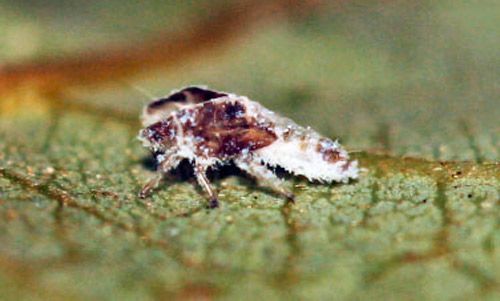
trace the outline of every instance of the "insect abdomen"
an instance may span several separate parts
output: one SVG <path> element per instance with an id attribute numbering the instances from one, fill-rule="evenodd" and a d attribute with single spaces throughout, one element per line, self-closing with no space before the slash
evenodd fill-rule
<path id="1" fill-rule="evenodd" d="M 323 182 L 346 182 L 351 178 L 357 178 L 358 174 L 357 161 L 350 161 L 347 152 L 341 148 L 339 144 L 328 139 L 313 139 L 306 141 L 299 139 L 288 139 L 287 141 L 281 139 L 266 147 L 256 151 L 256 155 L 264 162 L 272 166 L 279 166 L 296 175 L 300 175 L 304 176 L 310 180 L 317 180 Z"/>

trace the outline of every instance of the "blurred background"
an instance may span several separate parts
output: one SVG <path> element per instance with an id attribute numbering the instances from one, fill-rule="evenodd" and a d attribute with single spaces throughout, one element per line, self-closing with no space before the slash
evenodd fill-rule
<path id="1" fill-rule="evenodd" d="M 390 1 L 279 1 L 164 1 L 156 0 L 134 1 L 66 1 L 0 0 L 0 85 L 2 89 L 25 88 L 34 84 L 50 91 L 64 89 L 73 101 L 105 108 L 131 118 L 138 116 L 142 105 L 151 98 L 145 94 L 161 96 L 185 85 L 200 84 L 250 97 L 304 125 L 308 125 L 333 138 L 338 137 L 351 151 L 366 150 L 405 156 L 416 156 L 430 159 L 487 161 L 498 160 L 500 141 L 500 103 L 498 99 L 499 1 Z M 137 88 L 149 92 L 140 94 Z"/>
<path id="2" fill-rule="evenodd" d="M 430 0 L 414 1 L 390 0 L 377 1 L 295 0 L 190 1 L 0 0 L 0 300 L 210 300 L 218 298 L 232 300 L 500 300 L 499 152 L 500 148 L 499 55 L 500 1 Z M 222 204 L 218 210 L 206 210 L 204 194 L 188 179 L 170 179 L 146 201 L 136 197 L 140 188 L 153 174 L 147 151 L 136 139 L 142 106 L 153 98 L 190 84 L 201 84 L 247 96 L 276 111 L 342 142 L 348 150 L 368 152 L 355 155 L 366 170 L 358 180 L 348 185 L 315 185 L 297 177 L 285 182 L 298 197 L 293 206 L 277 196 L 259 188 L 247 177 L 231 176 L 213 180 Z M 474 162 L 444 164 L 422 160 L 403 160 L 400 156 L 442 160 L 469 160 Z"/>

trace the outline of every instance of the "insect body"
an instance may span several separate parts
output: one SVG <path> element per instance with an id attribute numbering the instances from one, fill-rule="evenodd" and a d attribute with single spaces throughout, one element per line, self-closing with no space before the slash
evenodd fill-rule
<path id="1" fill-rule="evenodd" d="M 158 174 L 146 184 L 139 195 L 144 198 L 156 187 L 167 172 L 178 165 L 182 159 L 187 159 L 194 165 L 194 173 L 198 182 L 209 197 L 209 207 L 218 207 L 217 196 L 206 176 L 207 169 L 215 165 L 233 162 L 239 168 L 255 178 L 261 184 L 268 187 L 292 200 L 294 195 L 281 187 L 281 181 L 268 167 L 280 166 L 292 174 L 306 176 L 310 181 L 331 182 L 345 182 L 358 177 L 357 161 L 351 161 L 346 151 L 336 142 L 322 136 L 310 128 L 304 128 L 296 124 L 291 120 L 278 115 L 246 97 L 192 86 L 172 93 L 167 97 L 156 100 L 145 107 L 142 117 L 142 121 L 145 128 L 140 131 L 139 138 L 154 154 L 158 164 Z"/>

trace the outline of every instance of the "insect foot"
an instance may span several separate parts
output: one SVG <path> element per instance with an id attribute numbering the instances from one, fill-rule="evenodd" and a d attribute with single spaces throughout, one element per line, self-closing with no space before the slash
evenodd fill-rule
<path id="1" fill-rule="evenodd" d="M 189 160 L 194 167 L 194 173 L 198 183 L 208 197 L 208 208 L 218 208 L 217 195 L 206 175 L 207 169 L 216 165 L 231 162 L 256 180 L 258 184 L 267 187 L 283 196 L 290 202 L 294 202 L 294 195 L 282 187 L 282 181 L 268 167 L 280 167 L 294 175 L 306 177 L 309 181 L 318 181 L 324 183 L 339 182 L 346 183 L 351 179 L 357 179 L 359 173 L 357 161 L 350 160 L 348 154 L 338 142 L 322 136 L 310 128 L 301 127 L 289 119 L 281 116 L 267 109 L 260 104 L 243 96 L 212 90 L 202 87 L 191 86 L 173 92 L 167 96 L 153 101 L 144 108 L 142 115 L 142 123 L 144 127 L 140 132 L 138 137 L 144 145 L 154 153 L 158 166 L 157 175 L 146 184 L 138 195 L 145 198 L 158 186 L 165 173 L 174 168 L 184 159 Z"/>
<path id="2" fill-rule="evenodd" d="M 210 199 L 207 207 L 209 208 L 207 209 L 214 209 L 219 207 L 219 203 L 217 199 Z"/>

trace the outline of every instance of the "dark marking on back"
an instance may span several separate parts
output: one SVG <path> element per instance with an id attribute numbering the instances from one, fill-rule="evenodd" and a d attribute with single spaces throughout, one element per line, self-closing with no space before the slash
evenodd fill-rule
<path id="1" fill-rule="evenodd" d="M 221 93 L 214 91 L 197 87 L 188 87 L 179 92 L 179 93 L 183 93 L 188 96 L 187 97 L 188 102 L 193 103 L 197 103 L 206 102 L 206 101 L 225 96 L 227 96 L 227 94 Z"/>
<path id="2" fill-rule="evenodd" d="M 348 170 L 351 165 L 352 161 L 346 161 L 342 166 L 342 171 L 344 171 L 344 172 Z"/>
<path id="3" fill-rule="evenodd" d="M 324 160 L 329 162 L 334 163 L 342 159 L 343 159 L 339 151 L 335 148 L 334 149 L 334 145 L 332 141 L 328 139 L 320 139 L 316 147 L 316 151 L 317 151 L 322 154 L 322 156 Z"/>
<path id="4" fill-rule="evenodd" d="M 188 87 L 180 91 L 174 93 L 166 97 L 161 98 L 156 100 L 152 102 L 148 105 L 148 110 L 150 113 L 155 110 L 160 109 L 167 106 L 171 103 L 196 104 L 208 101 L 220 97 L 227 96 L 227 94 L 221 93 L 214 91 L 197 87 Z"/>
<path id="5" fill-rule="evenodd" d="M 196 153 L 201 156 L 205 155 L 219 157 L 228 157 L 255 150 L 266 146 L 274 142 L 277 138 L 273 128 L 266 126 L 260 125 L 254 117 L 247 114 L 245 105 L 239 101 L 229 101 L 217 103 L 208 102 L 190 112 L 187 110 L 180 110 L 177 117 L 181 122 L 184 131 L 186 135 L 193 135 L 196 139 Z M 193 123 L 190 121 L 194 119 Z"/>
<path id="6" fill-rule="evenodd" d="M 170 102 L 181 102 L 186 101 L 186 97 L 182 92 L 179 92 L 175 93 L 170 95 L 170 96 L 163 98 L 161 98 L 152 102 L 148 105 L 148 109 L 157 109 Z"/>

